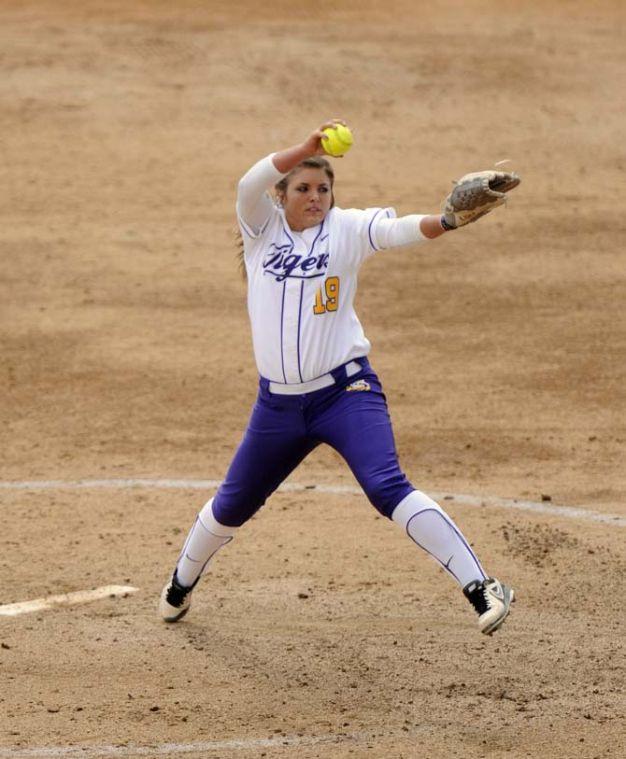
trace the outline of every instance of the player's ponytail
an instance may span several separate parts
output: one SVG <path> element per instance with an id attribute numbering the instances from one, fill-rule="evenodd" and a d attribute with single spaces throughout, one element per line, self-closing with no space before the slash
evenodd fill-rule
<path id="1" fill-rule="evenodd" d="M 247 276 L 244 257 L 244 245 L 243 238 L 241 233 L 238 229 L 235 234 L 235 242 L 237 250 L 236 254 L 239 267 L 242 276 L 244 281 L 247 281 Z"/>

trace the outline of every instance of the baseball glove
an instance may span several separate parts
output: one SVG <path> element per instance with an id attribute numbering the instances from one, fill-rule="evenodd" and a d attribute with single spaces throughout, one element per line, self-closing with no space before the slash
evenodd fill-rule
<path id="1" fill-rule="evenodd" d="M 457 181 L 454 188 L 444 201 L 443 208 L 442 224 L 447 229 L 455 229 L 475 221 L 506 202 L 506 193 L 518 186 L 521 180 L 518 174 L 491 170 L 466 174 Z"/>

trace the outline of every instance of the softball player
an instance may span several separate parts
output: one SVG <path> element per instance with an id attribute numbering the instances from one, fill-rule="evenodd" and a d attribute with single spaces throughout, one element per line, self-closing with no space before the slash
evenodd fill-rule
<path id="1" fill-rule="evenodd" d="M 370 346 L 353 308 L 358 272 L 364 261 L 379 251 L 435 238 L 454 226 L 448 216 L 414 215 L 396 218 L 393 208 L 343 209 L 334 206 L 332 166 L 323 156 L 323 129 L 341 122 L 335 120 L 319 127 L 301 144 L 267 156 L 251 168 L 239 182 L 236 206 L 248 284 L 248 305 L 256 363 L 260 374 L 259 391 L 246 432 L 224 479 L 216 493 L 198 513 L 172 575 L 161 595 L 159 613 L 166 622 L 178 622 L 189 610 L 192 591 L 211 558 L 261 506 L 290 473 L 319 443 L 329 444 L 343 456 L 372 504 L 384 515 L 392 519 L 418 545 L 434 557 L 457 582 L 477 612 L 480 631 L 489 635 L 503 623 L 514 597 L 513 590 L 487 575 L 458 527 L 436 502 L 413 487 L 399 466 L 390 419 L 380 381 L 367 360 Z M 268 193 L 274 187 L 276 200 Z"/>

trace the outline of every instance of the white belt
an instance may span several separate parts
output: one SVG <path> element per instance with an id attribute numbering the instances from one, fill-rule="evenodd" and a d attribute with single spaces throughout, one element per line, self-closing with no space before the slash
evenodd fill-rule
<path id="1" fill-rule="evenodd" d="M 307 382 L 292 384 L 283 384 L 270 381 L 268 388 L 271 393 L 285 395 L 300 395 L 315 391 L 335 384 L 335 380 L 330 372 Z M 345 365 L 346 376 L 350 377 L 358 373 L 362 368 L 360 364 L 356 361 L 351 361 Z"/>

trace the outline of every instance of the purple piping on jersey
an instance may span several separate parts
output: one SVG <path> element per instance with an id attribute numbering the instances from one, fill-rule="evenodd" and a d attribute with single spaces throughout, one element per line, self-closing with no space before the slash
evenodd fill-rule
<path id="1" fill-rule="evenodd" d="M 308 254 L 310 257 L 313 253 L 313 250 L 315 245 L 320 238 L 320 236 L 323 230 L 325 222 L 325 218 L 320 225 L 320 229 L 318 233 L 312 243 L 309 251 Z"/>
<path id="2" fill-rule="evenodd" d="M 381 213 L 383 209 L 379 209 L 373 216 L 368 227 L 368 235 L 370 244 L 373 249 L 373 250 L 377 251 L 379 250 L 375 245 L 372 238 L 371 233 L 371 229 L 374 222 L 377 216 Z"/>
<path id="3" fill-rule="evenodd" d="M 286 287 L 286 279 L 283 284 L 283 289 L 281 309 L 280 335 L 281 347 L 281 359 L 283 375 L 286 384 L 287 382 L 284 361 L 283 338 L 283 327 L 284 307 Z"/>
<path id="4" fill-rule="evenodd" d="M 284 360 L 284 342 L 283 337 L 284 315 L 284 308 L 286 289 L 287 279 L 283 283 L 283 289 L 281 309 L 280 337 L 281 343 L 281 359 L 283 375 L 286 385 L 287 383 Z M 295 242 L 287 230 L 284 218 L 282 218 L 283 224 L 283 231 L 290 241 L 293 249 L 295 246 Z"/>
<path id="5" fill-rule="evenodd" d="M 304 279 L 301 283 L 301 287 L 299 307 L 299 312 L 297 334 L 297 354 L 298 370 L 301 383 L 303 380 L 301 370 L 300 347 L 300 341 L 301 319 L 304 284 Z M 324 228 L 325 221 L 325 217 L 321 223 L 319 231 L 312 243 L 308 255 L 309 257 L 313 255 L 313 251 L 316 243 L 320 237 Z"/>
<path id="6" fill-rule="evenodd" d="M 287 230 L 287 226 L 284 218 L 282 218 L 283 224 L 283 231 L 290 241 L 293 247 L 295 247 L 295 243 L 293 239 Z"/>
<path id="7" fill-rule="evenodd" d="M 250 238 L 254 239 L 254 236 L 246 224 L 241 217 L 238 217 L 239 222 L 242 229 Z"/>
<path id="8" fill-rule="evenodd" d="M 484 571 L 476 556 L 462 535 L 450 521 L 437 509 L 425 508 L 413 515 L 408 521 L 406 527 L 406 531 L 409 538 L 434 558 L 460 583 L 459 579 L 452 571 L 449 566 L 440 560 L 413 537 L 409 531 L 409 527 L 414 518 L 427 511 L 433 511 L 439 515 L 457 535 L 472 557 L 476 565 L 482 576 L 482 579 L 486 579 L 487 575 L 485 575 Z"/>
<path id="9" fill-rule="evenodd" d="M 323 230 L 326 219 L 325 217 L 321 224 L 319 232 L 318 233 L 313 241 L 311 245 L 311 247 L 308 253 L 308 256 L 312 256 L 314 247 L 320 236 Z"/>
<path id="10" fill-rule="evenodd" d="M 300 354 L 300 332 L 301 318 L 303 297 L 304 281 L 303 279 L 301 282 L 301 287 L 299 307 L 298 327 L 297 338 L 297 352 L 298 370 L 301 383 L 303 381 L 301 369 Z"/>
<path id="11" fill-rule="evenodd" d="M 242 223 L 241 226 L 241 227 L 245 234 L 252 239 L 254 239 L 254 237 Z"/>
<path id="12" fill-rule="evenodd" d="M 253 229 L 244 220 L 239 214 L 237 217 L 239 222 L 242 229 L 251 239 L 255 239 L 264 233 L 268 225 L 271 218 L 271 214 L 267 219 L 263 225 L 260 229 L 258 233 L 255 234 Z"/>

